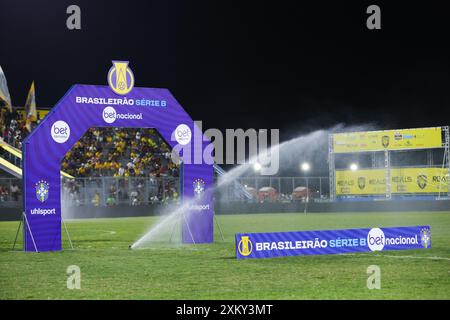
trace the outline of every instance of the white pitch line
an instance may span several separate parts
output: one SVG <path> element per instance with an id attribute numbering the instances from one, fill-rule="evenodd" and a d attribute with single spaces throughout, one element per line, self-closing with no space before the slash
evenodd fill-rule
<path id="1" fill-rule="evenodd" d="M 388 255 L 376 255 L 366 254 L 360 253 L 362 254 L 343 254 L 346 255 L 350 255 L 355 256 L 359 255 L 363 256 L 382 257 L 396 258 L 405 259 L 420 259 L 439 260 L 443 260 L 450 261 L 450 258 L 442 257 L 436 257 L 438 256 L 430 257 L 426 257 L 410 256 L 406 256 Z"/>

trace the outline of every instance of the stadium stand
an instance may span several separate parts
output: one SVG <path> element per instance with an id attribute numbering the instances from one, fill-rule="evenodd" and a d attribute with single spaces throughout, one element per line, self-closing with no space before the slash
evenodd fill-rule
<path id="1" fill-rule="evenodd" d="M 179 177 L 179 166 L 174 164 L 170 159 L 170 149 L 156 131 L 152 129 L 135 129 L 103 128 L 91 128 L 75 145 L 66 155 L 61 164 L 63 170 L 74 177 L 100 177 L 104 176 L 127 177 L 157 177 L 164 176 Z M 22 143 L 28 132 L 25 126 L 25 121 L 15 109 L 11 112 L 4 106 L 1 110 L 0 122 L 2 146 L 0 153 L 3 159 L 8 161 L 20 168 L 20 151 Z M 35 122 L 32 127 L 36 126 Z"/>
<path id="2" fill-rule="evenodd" d="M 148 129 L 92 128 L 80 139 L 66 155 L 61 164 L 63 180 L 63 193 L 74 205 L 90 203 L 95 206 L 104 205 L 110 206 L 125 202 L 135 206 L 142 203 L 159 202 L 178 197 L 178 188 L 179 166 L 171 161 L 169 146 L 154 129 Z M 22 142 L 28 133 L 24 117 L 14 108 L 11 113 L 5 106 L 0 108 L 0 166 L 3 171 L 21 179 L 21 152 Z M 20 203 L 20 183 L 9 176 L 0 180 L 0 202 L 15 202 Z M 111 186 L 99 188 L 100 184 L 105 184 L 105 178 Z M 38 123 L 34 122 L 31 126 L 32 130 Z M 101 198 L 98 190 L 103 191 Z M 146 188 L 141 187 L 145 184 Z"/>
<path id="3" fill-rule="evenodd" d="M 91 128 L 74 146 L 66 155 L 61 164 L 62 169 L 69 174 L 78 177 L 100 177 L 104 176 L 125 177 L 156 177 L 165 176 L 178 177 L 179 173 L 179 167 L 172 162 L 170 156 L 170 150 L 168 146 L 154 129 L 133 129 L 105 128 Z"/>

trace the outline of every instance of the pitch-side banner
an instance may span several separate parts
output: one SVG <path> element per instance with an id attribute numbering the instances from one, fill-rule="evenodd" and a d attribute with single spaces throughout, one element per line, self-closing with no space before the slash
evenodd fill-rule
<path id="1" fill-rule="evenodd" d="M 408 194 L 412 193 L 423 194 L 447 193 L 449 186 L 449 170 L 445 168 L 391 168 L 391 194 Z M 385 194 L 386 190 L 385 169 L 368 169 L 355 171 L 347 170 L 337 170 L 335 175 L 336 179 L 336 195 L 380 195 Z"/>
<path id="2" fill-rule="evenodd" d="M 236 259 L 264 258 L 281 257 L 304 255 L 339 254 L 344 253 L 397 250 L 425 249 L 431 248 L 431 233 L 430 226 L 413 226 L 409 227 L 353 229 L 337 230 L 313 231 L 236 234 L 235 238 L 236 242 Z"/>
<path id="3" fill-rule="evenodd" d="M 333 134 L 333 152 L 338 153 L 349 153 L 373 151 L 392 150 L 424 149 L 429 148 L 438 148 L 442 147 L 442 134 L 441 127 L 434 127 L 432 128 L 406 129 L 377 131 L 359 132 L 343 133 Z"/>

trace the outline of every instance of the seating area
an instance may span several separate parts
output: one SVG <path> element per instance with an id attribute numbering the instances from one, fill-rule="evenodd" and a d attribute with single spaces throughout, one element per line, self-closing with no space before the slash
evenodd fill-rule
<path id="1" fill-rule="evenodd" d="M 171 152 L 169 147 L 154 129 L 144 129 L 98 128 L 93 128 L 88 130 L 84 136 L 80 139 L 66 155 L 61 164 L 61 169 L 74 177 L 178 177 L 180 168 L 171 161 Z"/>
<path id="2" fill-rule="evenodd" d="M 67 173 L 75 177 L 179 177 L 179 166 L 171 161 L 170 148 L 154 129 L 147 129 L 135 128 L 131 129 L 115 128 L 91 128 L 85 134 L 72 148 L 61 162 L 61 169 Z M 29 134 L 25 121 L 15 108 L 11 111 L 3 106 L 0 110 L 0 119 L 1 139 L 11 146 L 21 150 L 23 139 Z M 35 127 L 38 123 L 31 123 L 31 129 Z"/>

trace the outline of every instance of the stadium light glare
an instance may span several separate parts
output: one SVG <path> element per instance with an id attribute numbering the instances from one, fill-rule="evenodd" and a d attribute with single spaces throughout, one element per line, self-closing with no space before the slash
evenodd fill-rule
<path id="1" fill-rule="evenodd" d="M 310 171 L 311 167 L 309 163 L 307 162 L 303 162 L 301 165 L 301 169 L 303 172 L 307 172 Z"/>
<path id="2" fill-rule="evenodd" d="M 262 167 L 260 163 L 256 162 L 253 167 L 254 171 L 260 171 Z"/>
<path id="3" fill-rule="evenodd" d="M 350 170 L 353 171 L 357 171 L 358 169 L 358 164 L 354 163 L 351 163 L 350 166 Z"/>

